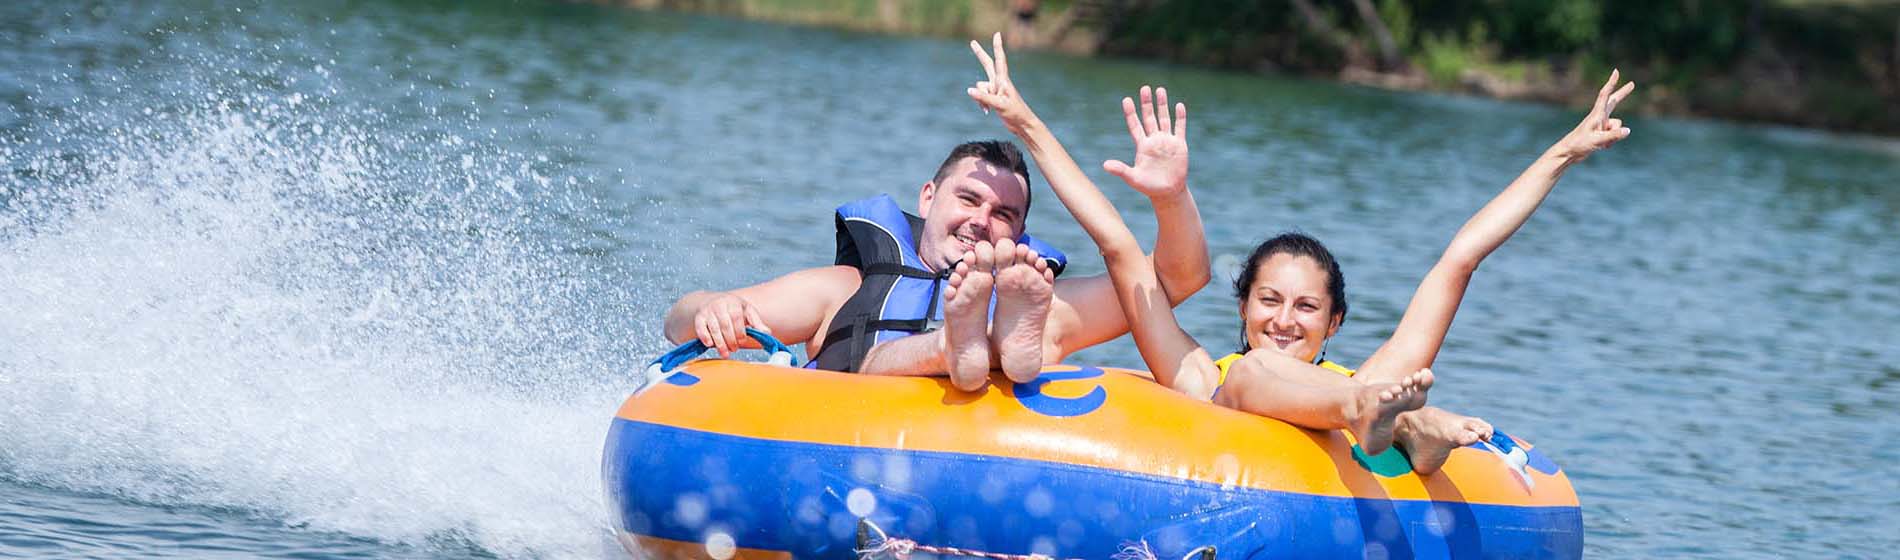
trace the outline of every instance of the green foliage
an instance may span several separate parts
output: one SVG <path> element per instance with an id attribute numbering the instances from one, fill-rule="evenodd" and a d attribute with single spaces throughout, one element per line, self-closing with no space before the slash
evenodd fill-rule
<path id="1" fill-rule="evenodd" d="M 973 19 L 972 8 L 969 2 L 943 1 L 916 2 L 905 13 L 906 22 L 914 29 L 941 29 L 947 27 L 962 28 Z M 1055 2 L 1044 2 L 1049 5 Z"/>
<path id="2" fill-rule="evenodd" d="M 1561 49 L 1566 48 L 1573 49 L 1588 46 L 1595 38 L 1599 30 L 1600 20 L 1599 4 L 1591 0 L 1557 0 L 1543 18 L 1544 27 L 1552 36 L 1553 45 Z"/>
<path id="3" fill-rule="evenodd" d="M 1876 82 L 1899 72 L 1895 22 L 1900 20 L 1900 0 L 1377 0 L 1377 12 L 1404 56 L 1438 87 L 1455 88 L 1470 69 L 1511 82 L 1547 82 L 1557 75 L 1599 80 L 1613 68 L 1622 68 L 1626 75 L 1669 93 L 1691 111 L 1789 120 L 1786 108 L 1759 107 L 1759 98 L 1736 90 L 1734 84 L 1794 75 L 1800 86 L 1786 95 L 1802 100 L 1799 110 L 1809 123 L 1846 128 L 1900 129 L 1899 99 Z M 1248 67 L 1267 61 L 1277 68 L 1330 74 L 1353 62 L 1335 38 L 1320 32 L 1289 0 L 1104 0 L 1122 8 L 1107 30 L 1109 52 L 1156 54 L 1191 62 Z M 1346 0 L 1308 0 L 1328 28 L 1351 35 L 1358 48 L 1371 49 L 1370 28 Z"/>
<path id="4" fill-rule="evenodd" d="M 882 0 L 699 0 L 688 5 L 716 11 L 745 14 L 766 19 L 862 29 L 878 29 L 896 24 L 892 30 L 925 31 L 959 30 L 972 19 L 972 7 L 968 0 L 903 0 L 895 4 L 898 21 L 889 23 L 883 19 Z"/>
<path id="5" fill-rule="evenodd" d="M 1467 43 L 1445 35 L 1431 34 L 1423 39 L 1417 61 L 1434 83 L 1442 87 L 1448 87 L 1457 83 L 1464 70 L 1475 65 L 1476 53 L 1467 48 Z"/>
<path id="6" fill-rule="evenodd" d="M 1124 13 L 1109 23 L 1108 35 L 1114 40 L 1103 48 L 1110 52 L 1157 52 L 1188 61 L 1227 65 L 1245 65 L 1265 57 L 1302 65 L 1329 62 L 1337 56 L 1309 49 L 1300 56 L 1290 56 L 1284 49 L 1294 43 L 1304 44 L 1306 40 L 1293 20 L 1298 17 L 1285 1 L 1251 0 L 1233 0 L 1221 2 L 1186 0 L 1164 0 L 1157 2 L 1123 2 Z M 1275 48 L 1283 49 L 1275 57 Z"/>
<path id="7" fill-rule="evenodd" d="M 1554 76 L 1583 76 L 1594 82 L 1618 66 L 1633 78 L 1672 93 L 1692 109 L 1743 115 L 1788 110 L 1743 107 L 1759 97 L 1741 95 L 1732 84 L 1791 77 L 1802 85 L 1790 97 L 1805 99 L 1800 110 L 1817 114 L 1814 120 L 1849 128 L 1874 127 L 1900 130 L 1899 102 L 1883 80 L 1900 73 L 1895 24 L 1900 18 L 1899 0 L 1375 0 L 1374 9 L 1405 58 L 1441 87 L 1455 87 L 1472 68 L 1508 81 L 1547 81 Z M 1349 0 L 1306 0 L 1321 23 L 1316 24 L 1289 0 L 1044 0 L 1042 10 L 1053 15 L 1072 8 L 1090 10 L 1084 25 L 1101 26 L 1104 53 L 1155 56 L 1194 63 L 1249 68 L 1268 66 L 1299 72 L 1335 74 L 1348 64 L 1366 64 L 1374 43 L 1369 27 Z M 940 33 L 969 25 L 982 2 L 999 8 L 1010 0 L 659 0 L 666 3 L 793 21 L 910 32 Z M 881 7 L 895 7 L 899 21 L 887 21 Z"/>
<path id="8" fill-rule="evenodd" d="M 1646 58 L 1657 55 L 1704 58 L 1714 61 L 1731 61 L 1742 52 L 1750 19 L 1764 21 L 1768 7 L 1760 1 L 1738 0 L 1414 0 L 1408 3 L 1417 33 L 1461 33 L 1471 40 L 1492 42 L 1503 58 L 1563 57 L 1586 51 L 1612 58 Z M 1470 30 L 1484 28 L 1484 37 L 1474 37 Z"/>
<path id="9" fill-rule="evenodd" d="M 1382 0 L 1378 6 L 1380 16 L 1390 31 L 1395 43 L 1403 49 L 1413 44 L 1415 30 L 1411 10 L 1405 0 Z"/>

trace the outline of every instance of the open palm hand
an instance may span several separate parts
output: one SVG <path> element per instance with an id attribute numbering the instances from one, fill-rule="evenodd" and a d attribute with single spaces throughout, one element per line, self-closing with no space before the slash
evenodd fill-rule
<path id="1" fill-rule="evenodd" d="M 1143 86 L 1140 91 L 1141 101 L 1139 115 L 1136 102 L 1128 97 L 1123 99 L 1123 112 L 1136 149 L 1135 162 L 1132 166 L 1119 160 L 1110 160 L 1103 164 L 1105 170 L 1119 177 L 1136 190 L 1151 198 L 1177 193 L 1185 189 L 1189 158 L 1188 146 L 1185 138 L 1186 126 L 1186 108 L 1184 103 L 1175 105 L 1171 119 L 1166 89 Z"/>

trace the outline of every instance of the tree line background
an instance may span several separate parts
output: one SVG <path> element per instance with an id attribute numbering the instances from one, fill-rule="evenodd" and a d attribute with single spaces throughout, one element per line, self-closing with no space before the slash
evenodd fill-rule
<path id="1" fill-rule="evenodd" d="M 1160 52 L 1176 60 L 1231 67 L 1325 74 L 1398 87 L 1469 90 L 1501 97 L 1570 101 L 1617 66 L 1644 84 L 1650 109 L 1873 132 L 1900 133 L 1900 2 L 1881 0 L 1131 0 L 1046 2 L 1048 8 L 1100 10 L 1103 52 L 1130 54 Z"/>
<path id="2" fill-rule="evenodd" d="M 1633 109 L 1900 135 L 1900 0 L 599 0 L 638 7 L 712 12 L 748 18 L 884 32 L 972 37 L 1003 28 L 1017 46 L 1148 57 L 1237 69 L 1324 77 L 1394 89 L 1460 91 L 1503 98 L 1574 104 L 1586 101 L 1613 66 L 1644 85 L 1644 94 L 1632 100 Z"/>

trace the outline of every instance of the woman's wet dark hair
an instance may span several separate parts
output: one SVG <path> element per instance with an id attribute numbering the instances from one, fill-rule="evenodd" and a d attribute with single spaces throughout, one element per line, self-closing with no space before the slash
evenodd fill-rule
<path id="1" fill-rule="evenodd" d="M 1332 318 L 1342 322 L 1348 308 L 1345 291 L 1345 282 L 1338 263 L 1330 251 L 1315 238 L 1299 232 L 1285 232 L 1267 240 L 1256 246 L 1240 270 L 1234 282 L 1234 294 L 1238 300 L 1244 302 L 1250 295 L 1250 289 L 1255 281 L 1261 264 L 1276 254 L 1311 257 L 1328 274 L 1327 285 L 1328 293 L 1333 303 Z M 1250 349 L 1244 331 L 1241 336 L 1241 354 Z"/>

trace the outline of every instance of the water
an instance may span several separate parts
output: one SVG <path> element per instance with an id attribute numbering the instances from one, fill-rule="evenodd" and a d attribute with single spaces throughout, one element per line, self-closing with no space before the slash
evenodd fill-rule
<path id="1" fill-rule="evenodd" d="M 608 417 L 633 382 L 635 365 L 662 349 L 657 322 L 671 299 L 689 289 L 738 286 L 829 259 L 831 205 L 881 191 L 907 201 L 954 142 L 1006 134 L 961 93 L 981 73 L 959 41 L 881 37 L 561 4 L 183 2 L 151 7 L 102 3 L 0 6 L 0 291 L 0 543 L 0 556 L 239 557 L 615 557 L 596 472 Z M 1483 266 L 1440 361 L 1436 403 L 1484 416 L 1553 452 L 1580 488 L 1591 556 L 1876 557 L 1900 545 L 1893 423 L 1900 381 L 1900 149 L 1893 142 L 1638 116 L 1633 139 L 1574 168 L 1530 225 Z M 1207 223 L 1218 279 L 1180 311 L 1191 332 L 1221 348 L 1238 322 L 1224 280 L 1252 243 L 1285 228 L 1313 232 L 1342 255 L 1354 311 L 1330 353 L 1357 362 L 1388 333 L 1412 288 L 1459 224 L 1579 116 L 1557 109 L 1198 71 L 1147 63 L 1016 53 L 1019 84 L 1084 165 L 1129 154 L 1116 102 L 1146 80 L 1192 104 L 1193 184 Z M 1030 228 L 1076 256 L 1075 274 L 1100 271 L 1085 238 L 1045 189 Z M 1153 217 L 1139 197 L 1094 172 L 1140 236 L 1152 241 Z M 1126 338 L 1082 353 L 1076 361 L 1138 365 Z"/>

